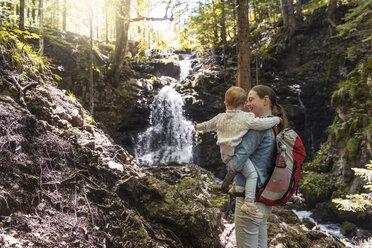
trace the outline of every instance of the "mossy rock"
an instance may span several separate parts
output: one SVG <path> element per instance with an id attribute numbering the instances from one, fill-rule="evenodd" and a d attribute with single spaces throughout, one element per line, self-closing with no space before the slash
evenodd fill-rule
<path id="1" fill-rule="evenodd" d="M 302 220 L 302 222 L 305 226 L 306 227 L 309 229 L 311 229 L 315 226 L 315 222 L 314 224 L 310 219 L 306 218 Z"/>
<path id="2" fill-rule="evenodd" d="M 353 160 L 357 159 L 360 153 L 360 149 L 359 144 L 360 144 L 360 140 L 355 138 L 349 138 L 346 144 L 345 151 L 345 157 L 349 160 Z"/>
<path id="3" fill-rule="evenodd" d="M 329 200 L 332 194 L 336 189 L 336 180 L 330 175 L 326 174 L 322 174 L 314 172 L 304 172 L 302 178 L 300 181 L 300 189 L 306 201 L 307 206 L 313 208 L 317 203 Z"/>
<path id="4" fill-rule="evenodd" d="M 173 239 L 179 239 L 182 243 L 184 247 L 218 247 L 218 231 L 220 224 L 220 214 L 218 210 L 212 207 L 208 200 L 196 196 L 192 192 L 185 190 L 181 187 L 174 185 L 170 185 L 151 177 L 136 178 L 132 177 L 121 183 L 118 188 L 118 195 L 123 199 L 129 202 L 144 216 L 154 223 L 162 223 L 158 225 L 164 233 L 173 233 Z M 193 180 L 189 178 L 183 181 L 185 187 L 190 184 L 194 184 Z"/>
<path id="5" fill-rule="evenodd" d="M 355 235 L 356 231 L 356 225 L 350 222 L 347 221 L 343 222 L 343 223 L 341 227 L 341 233 L 346 236 L 351 236 Z"/>

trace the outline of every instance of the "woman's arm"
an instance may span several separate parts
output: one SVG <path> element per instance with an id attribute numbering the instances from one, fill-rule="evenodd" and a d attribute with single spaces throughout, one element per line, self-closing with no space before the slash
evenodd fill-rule
<path id="1" fill-rule="evenodd" d="M 262 141 L 264 133 L 265 132 L 261 131 L 250 130 L 243 136 L 242 141 L 235 149 L 234 155 L 230 161 L 228 162 L 227 167 L 229 171 L 240 171 L 242 170 L 245 163 L 250 156 L 255 151 Z"/>
<path id="2" fill-rule="evenodd" d="M 245 123 L 247 128 L 247 129 L 260 130 L 265 130 L 273 127 L 274 126 L 279 124 L 280 122 L 280 118 L 275 116 L 276 117 L 265 117 L 263 118 L 255 117 L 253 113 L 247 113 L 249 114 L 247 119 Z"/>

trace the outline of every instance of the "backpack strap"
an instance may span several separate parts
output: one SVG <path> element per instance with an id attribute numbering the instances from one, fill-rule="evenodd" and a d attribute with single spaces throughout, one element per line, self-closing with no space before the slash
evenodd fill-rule
<path id="1" fill-rule="evenodd" d="M 278 130 L 277 126 L 273 126 L 273 131 L 274 129 L 275 136 L 277 136 L 279 132 L 279 128 Z"/>

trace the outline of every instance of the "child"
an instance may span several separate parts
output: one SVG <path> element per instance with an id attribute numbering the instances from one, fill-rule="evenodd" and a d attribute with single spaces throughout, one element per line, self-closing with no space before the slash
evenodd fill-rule
<path id="1" fill-rule="evenodd" d="M 261 118 L 255 118 L 254 113 L 245 112 L 242 110 L 245 106 L 247 97 L 246 91 L 242 88 L 233 86 L 226 91 L 225 98 L 226 112 L 219 114 L 210 120 L 199 124 L 195 122 L 195 129 L 199 131 L 208 131 L 206 132 L 217 130 L 217 143 L 220 147 L 221 156 L 224 163 L 227 164 L 234 154 L 234 148 L 241 142 L 242 138 L 249 129 L 260 130 L 264 130 L 272 127 L 280 123 L 279 117 Z M 222 189 L 226 190 L 228 186 L 234 177 L 236 172 L 242 173 L 247 179 L 245 190 L 245 203 L 242 205 L 241 210 L 248 215 L 258 218 L 264 218 L 264 214 L 261 213 L 254 202 L 255 198 L 255 192 L 257 180 L 257 173 L 252 163 L 249 158 L 246 162 L 245 166 L 241 171 L 231 168 L 235 171 L 228 171 L 226 176 L 222 185 Z M 255 174 L 247 173 L 254 171 Z"/>

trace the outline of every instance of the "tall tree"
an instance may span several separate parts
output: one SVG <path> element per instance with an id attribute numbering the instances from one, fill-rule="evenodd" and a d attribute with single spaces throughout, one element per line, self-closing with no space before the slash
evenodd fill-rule
<path id="1" fill-rule="evenodd" d="M 221 31 L 221 45 L 223 49 L 223 56 L 224 68 L 226 68 L 226 47 L 227 43 L 226 36 L 226 21 L 225 4 L 225 0 L 221 0 L 221 5 L 222 15 L 220 19 Z"/>
<path id="2" fill-rule="evenodd" d="M 44 0 L 39 0 L 39 37 L 40 35 L 39 42 L 39 51 L 40 55 L 43 55 L 44 47 L 43 27 L 44 9 Z"/>
<path id="3" fill-rule="evenodd" d="M 66 27 L 67 11 L 67 0 L 64 0 L 63 3 L 63 7 L 62 22 L 62 30 L 65 31 L 66 31 Z"/>
<path id="4" fill-rule="evenodd" d="M 131 0 L 117 0 L 115 5 L 116 9 L 116 36 L 115 49 L 113 63 L 114 80 L 117 84 L 119 81 L 121 72 L 124 58 L 127 50 L 128 36 L 128 31 L 130 23 L 130 8 Z"/>
<path id="5" fill-rule="evenodd" d="M 35 24 L 36 22 L 36 1 L 34 0 L 32 0 L 32 23 Z"/>
<path id="6" fill-rule="evenodd" d="M 89 102 L 90 113 L 93 117 L 94 105 L 94 88 L 93 69 L 93 10 L 91 5 L 91 3 L 89 7 L 90 31 L 90 45 L 89 64 L 89 88 L 90 98 L 89 96 L 90 101 Z"/>
<path id="7" fill-rule="evenodd" d="M 24 25 L 25 14 L 24 10 L 25 4 L 25 0 L 20 0 L 20 7 L 19 22 L 19 28 L 20 30 L 24 30 L 25 26 Z"/>
<path id="8" fill-rule="evenodd" d="M 327 9 L 327 13 L 328 17 L 327 19 L 330 24 L 334 27 L 336 26 L 335 23 L 335 13 L 337 9 L 337 0 L 329 0 L 328 6 Z"/>
<path id="9" fill-rule="evenodd" d="M 249 33 L 248 4 L 248 0 L 238 0 L 238 47 L 239 51 L 238 56 L 238 61 L 237 82 L 238 86 L 248 91 L 249 91 L 251 87 L 250 66 L 250 56 L 249 37 Z"/>
<path id="10" fill-rule="evenodd" d="M 289 31 L 289 36 L 291 37 L 294 33 L 296 29 L 296 22 L 294 13 L 293 0 L 280 0 L 284 27 Z"/>
<path id="11" fill-rule="evenodd" d="M 296 11 L 297 15 L 301 20 L 302 18 L 302 0 L 296 0 Z"/>

